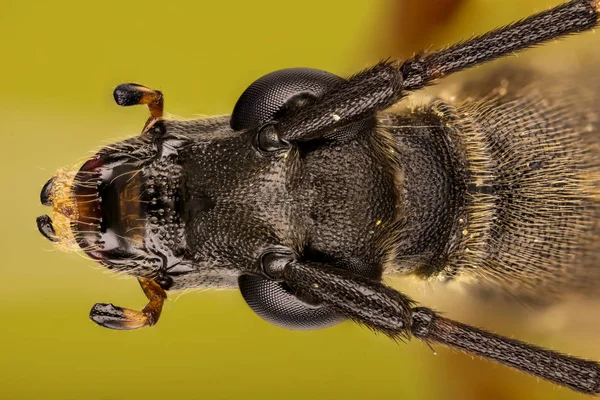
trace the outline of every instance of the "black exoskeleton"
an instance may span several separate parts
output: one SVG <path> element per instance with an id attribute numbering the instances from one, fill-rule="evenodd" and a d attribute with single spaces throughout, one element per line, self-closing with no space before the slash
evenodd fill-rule
<path id="1" fill-rule="evenodd" d="M 503 337 L 446 319 L 381 283 L 383 272 L 454 278 L 470 272 L 489 285 L 534 296 L 536 291 L 575 290 L 585 279 L 600 278 L 594 239 L 600 237 L 600 170 L 593 150 L 600 145 L 598 118 L 600 84 L 590 82 L 575 92 L 569 76 L 545 78 L 523 69 L 495 72 L 451 99 L 436 98 L 417 106 L 389 109 L 409 93 L 447 75 L 564 35 L 592 29 L 599 22 L 599 0 L 575 0 L 517 23 L 431 54 L 421 54 L 403 62 L 383 62 L 346 80 L 319 70 L 298 68 L 274 72 L 257 80 L 243 93 L 230 116 L 187 121 L 163 120 L 163 94 L 136 84 L 119 85 L 113 94 L 118 105 L 148 104 L 151 114 L 140 136 L 104 148 L 75 172 L 62 172 L 43 186 L 41 202 L 54 208 L 53 220 L 44 215 L 37 220 L 41 234 L 66 246 L 77 246 L 106 267 L 137 276 L 149 302 L 142 312 L 98 303 L 89 315 L 97 324 L 116 329 L 132 329 L 157 323 L 167 291 L 206 287 L 239 287 L 244 299 L 257 314 L 274 324 L 295 329 L 316 329 L 350 319 L 396 338 L 414 336 L 425 341 L 445 344 L 507 365 L 585 393 L 600 394 L 600 365 Z M 577 100 L 580 109 L 570 110 Z"/>

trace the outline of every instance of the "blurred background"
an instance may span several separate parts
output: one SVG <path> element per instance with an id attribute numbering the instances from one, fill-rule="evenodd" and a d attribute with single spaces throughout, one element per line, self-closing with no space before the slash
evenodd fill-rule
<path id="1" fill-rule="evenodd" d="M 172 293 L 157 327 L 128 332 L 111 331 L 94 325 L 87 316 L 92 304 L 103 301 L 141 309 L 146 301 L 135 279 L 116 277 L 78 255 L 57 250 L 36 231 L 35 217 L 50 211 L 39 204 L 39 190 L 58 168 L 82 161 L 101 145 L 139 133 L 148 113 L 144 107 L 119 108 L 112 101 L 112 90 L 120 83 L 133 81 L 164 91 L 167 112 L 184 118 L 230 113 L 239 95 L 253 80 L 273 70 L 300 66 L 324 69 L 345 77 L 383 58 L 407 56 L 420 49 L 436 48 L 558 4 L 559 0 L 517 0 L 295 1 L 141 1 L 105 0 L 101 2 L 0 0 L 0 113 L 3 144 L 0 173 L 2 191 L 0 213 L 0 399 L 150 399 L 173 398 L 200 399 L 492 399 L 575 399 L 584 397 L 500 366 L 441 348 L 435 352 L 419 342 L 397 343 L 349 323 L 316 332 L 292 332 L 271 326 L 253 314 L 237 291 L 202 291 L 183 295 Z M 589 323 L 582 310 L 598 309 L 598 304 L 577 302 L 539 310 L 528 307 L 485 302 L 461 288 L 394 278 L 388 281 L 423 304 L 445 312 L 447 316 L 554 349 L 600 360 L 596 320 Z M 546 48 L 558 61 L 563 51 L 585 44 L 586 38 L 575 38 Z"/>

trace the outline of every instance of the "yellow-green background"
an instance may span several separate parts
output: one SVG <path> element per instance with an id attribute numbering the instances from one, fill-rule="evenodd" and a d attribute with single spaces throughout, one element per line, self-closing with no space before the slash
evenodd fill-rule
<path id="1" fill-rule="evenodd" d="M 391 54 L 381 54 L 391 1 L 185 1 L 170 0 L 38 1 L 0 0 L 0 283 L 0 399 L 272 399 L 461 399 L 551 399 L 574 398 L 580 396 L 496 365 L 442 349 L 436 354 L 416 341 L 401 345 L 349 323 L 318 332 L 291 332 L 268 325 L 253 314 L 236 291 L 208 291 L 172 296 L 157 327 L 121 333 L 96 327 L 86 316 L 94 302 L 111 302 L 125 306 L 142 307 L 145 300 L 135 280 L 115 277 L 75 254 L 61 253 L 38 234 L 34 218 L 49 211 L 39 204 L 39 189 L 57 168 L 81 160 L 101 144 L 139 132 L 148 114 L 142 107 L 123 109 L 113 104 L 111 92 L 118 83 L 134 81 L 162 90 L 166 96 L 166 111 L 182 117 L 229 113 L 241 91 L 254 79 L 275 69 L 296 66 L 321 68 L 345 76 Z M 569 313 L 584 306 L 557 308 L 540 313 L 523 307 L 513 316 L 506 308 L 490 304 L 475 306 L 476 299 L 459 291 L 394 281 L 419 301 L 457 318 L 546 346 L 594 358 L 600 358 L 595 332 Z M 431 44 L 439 46 L 559 3 L 553 0 L 469 0 Z"/>

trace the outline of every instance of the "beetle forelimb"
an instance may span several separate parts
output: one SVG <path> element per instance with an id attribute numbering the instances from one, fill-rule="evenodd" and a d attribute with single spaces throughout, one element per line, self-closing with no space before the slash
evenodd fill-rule
<path id="1" fill-rule="evenodd" d="M 331 306 L 347 318 L 381 332 L 395 339 L 413 336 L 429 344 L 437 343 L 494 361 L 583 393 L 592 394 L 600 394 L 600 363 L 566 355 L 492 333 L 455 321 L 440 316 L 431 309 L 420 307 L 412 308 L 413 302 L 401 293 L 379 282 L 355 274 L 316 263 L 291 262 L 284 267 L 282 279 L 301 296 L 307 296 Z"/>
<path id="2" fill-rule="evenodd" d="M 503 364 L 516 369 L 587 394 L 600 394 L 600 365 L 596 362 L 566 355 L 516 340 L 495 334 L 455 321 L 440 316 L 430 309 L 419 307 L 413 309 L 411 332 L 414 336 L 428 343 L 438 343 Z"/>

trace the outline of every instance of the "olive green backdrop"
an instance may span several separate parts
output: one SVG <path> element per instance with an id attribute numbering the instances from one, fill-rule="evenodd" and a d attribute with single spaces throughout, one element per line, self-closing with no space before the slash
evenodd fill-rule
<path id="1" fill-rule="evenodd" d="M 129 333 L 97 328 L 86 316 L 95 302 L 112 302 L 121 306 L 142 307 L 145 299 L 135 280 L 111 275 L 81 256 L 58 251 L 37 232 L 34 218 L 50 211 L 39 204 L 39 190 L 57 168 L 83 160 L 98 146 L 139 132 L 148 114 L 144 107 L 120 108 L 113 104 L 111 90 L 119 83 L 133 81 L 164 91 L 167 112 L 184 117 L 229 113 L 242 90 L 256 78 L 275 69 L 297 66 L 321 68 L 345 76 L 391 54 L 379 53 L 387 32 L 391 2 L 379 1 L 156 1 L 34 1 L 0 0 L 0 191 L 0 399 L 278 399 L 359 399 L 508 398 L 547 399 L 578 398 L 567 391 L 500 367 L 439 348 L 436 356 L 428 347 L 415 341 L 400 345 L 350 323 L 317 332 L 291 332 L 268 325 L 253 314 L 236 291 L 205 291 L 171 295 L 158 326 Z M 594 331 L 578 332 L 578 325 L 565 323 L 563 309 L 535 313 L 525 308 L 516 315 L 494 305 L 471 306 L 474 301 L 468 294 L 431 284 L 391 281 L 424 304 L 446 311 L 450 316 L 540 344 L 600 359 Z M 470 0 L 431 44 L 438 46 L 483 31 L 559 2 L 547 0 Z"/>

